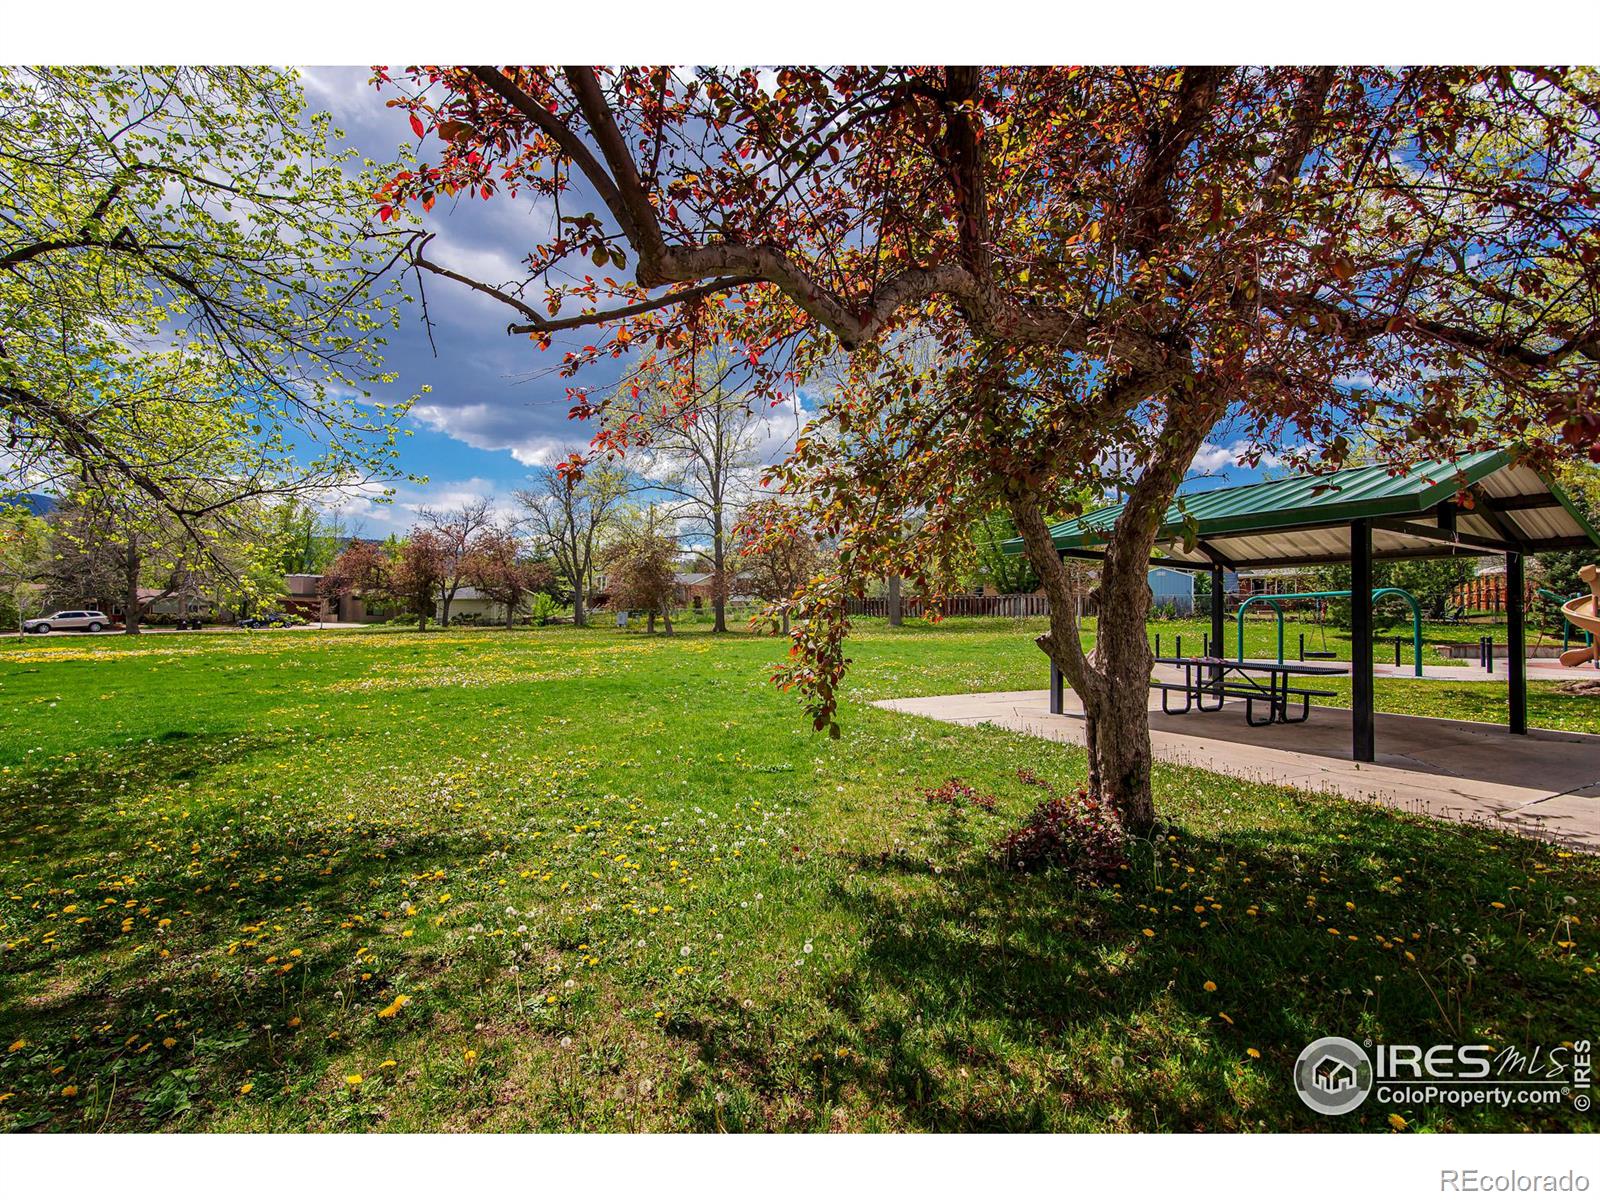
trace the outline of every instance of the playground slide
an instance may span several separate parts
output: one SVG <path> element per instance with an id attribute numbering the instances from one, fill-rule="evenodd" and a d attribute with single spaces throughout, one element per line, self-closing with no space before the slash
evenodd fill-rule
<path id="1" fill-rule="evenodd" d="M 1562 607 L 1563 616 L 1576 627 L 1594 635 L 1600 636 L 1600 569 L 1591 563 L 1579 569 L 1580 578 L 1591 588 L 1591 594 L 1567 601 Z M 1597 644 L 1579 647 L 1568 650 L 1559 657 L 1563 666 L 1576 666 L 1588 661 L 1595 656 Z"/>

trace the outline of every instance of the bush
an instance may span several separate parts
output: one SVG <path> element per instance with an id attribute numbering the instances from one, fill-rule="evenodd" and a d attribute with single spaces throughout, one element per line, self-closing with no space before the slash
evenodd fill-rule
<path id="1" fill-rule="evenodd" d="M 532 595 L 529 601 L 529 619 L 532 624 L 542 626 L 549 623 L 557 608 L 556 601 L 548 594 L 541 591 Z"/>
<path id="2" fill-rule="evenodd" d="M 997 843 L 996 856 L 1005 866 L 1018 871 L 1060 870 L 1081 884 L 1108 882 L 1127 866 L 1127 837 L 1113 808 L 1090 799 L 1083 790 L 1069 797 L 1052 796 L 1037 806 L 1024 824 Z M 1035 778 L 1024 782 L 1039 783 Z"/>

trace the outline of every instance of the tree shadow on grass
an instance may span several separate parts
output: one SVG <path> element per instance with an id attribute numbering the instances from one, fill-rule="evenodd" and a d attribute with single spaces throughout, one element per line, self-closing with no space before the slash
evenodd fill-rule
<path id="1" fill-rule="evenodd" d="M 1593 1027 L 1599 1014 L 1573 960 L 1550 945 L 1567 893 L 1600 894 L 1592 864 L 1554 871 L 1551 848 L 1492 832 L 1403 818 L 1351 802 L 1307 800 L 1313 818 L 1289 830 L 1247 829 L 1221 837 L 1173 826 L 1159 842 L 1138 847 L 1119 888 L 1079 889 L 1060 876 L 1018 876 L 983 859 L 944 867 L 900 856 L 864 857 L 831 897 L 856 948 L 827 974 L 812 1041 L 826 1052 L 816 1079 L 823 1105 L 852 1105 L 896 1125 L 929 1130 L 1166 1129 L 1385 1130 L 1389 1110 L 1370 1104 L 1344 1118 L 1322 1118 L 1303 1107 L 1292 1088 L 1292 1063 L 1308 1042 L 1329 1035 L 1431 1044 L 1468 1041 L 1551 1045 Z M 1438 1108 L 1406 1113 L 1412 1123 L 1463 1129 L 1569 1129 L 1585 1120 L 1567 1108 L 1503 1112 Z M 700 1034 L 708 1059 L 738 1052 L 741 1070 L 777 1087 L 785 1070 L 760 1047 L 726 1029 Z"/>
<path id="2" fill-rule="evenodd" d="M 319 1064 L 357 1037 L 382 1041 L 372 1016 L 395 981 L 432 971 L 432 953 L 401 942 L 373 910 L 399 908 L 399 896 L 376 890 L 417 875 L 441 860 L 475 859 L 482 851 L 482 835 L 462 830 L 396 827 L 379 816 L 357 820 L 298 818 L 291 824 L 243 819 L 243 808 L 227 807 L 207 815 L 208 826 L 173 828 L 158 810 L 115 821 L 119 808 L 132 811 L 137 797 L 201 781 L 209 774 L 264 750 L 283 749 L 294 737 L 176 738 L 54 770 L 0 791 L 0 843 L 30 848 L 29 858 L 11 857 L 1 911 L 8 943 L 0 976 L 0 1030 L 27 1043 L 4 1057 L 0 1091 L 15 1093 L 0 1114 L 0 1129 L 182 1128 L 248 1081 L 265 1091 L 275 1085 L 308 1095 L 321 1083 Z"/>

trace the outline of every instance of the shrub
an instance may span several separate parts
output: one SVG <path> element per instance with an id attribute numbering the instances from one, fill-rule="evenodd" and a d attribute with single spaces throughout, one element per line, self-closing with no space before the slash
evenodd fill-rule
<path id="1" fill-rule="evenodd" d="M 532 624 L 542 626 L 548 624 L 557 607 L 555 600 L 546 592 L 537 592 L 532 595 L 529 601 L 529 619 Z"/>
<path id="2" fill-rule="evenodd" d="M 1080 791 L 1075 796 L 1052 796 L 1038 805 L 1022 826 L 1006 836 L 996 846 L 996 855 L 1005 866 L 1018 871 L 1059 870 L 1081 883 L 1107 882 L 1127 866 L 1127 838 L 1114 810 Z"/>
<path id="3" fill-rule="evenodd" d="M 957 779 L 952 778 L 938 788 L 924 790 L 923 797 L 926 801 L 945 804 L 954 809 L 969 805 L 993 812 L 997 801 L 994 796 L 978 792 L 973 788 Z"/>

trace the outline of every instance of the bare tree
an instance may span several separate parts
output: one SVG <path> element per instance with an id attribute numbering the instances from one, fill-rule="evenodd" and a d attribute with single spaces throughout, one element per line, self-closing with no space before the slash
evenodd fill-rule
<path id="1" fill-rule="evenodd" d="M 516 491 L 516 498 L 525 511 L 524 525 L 549 553 L 559 574 L 573 590 L 574 625 L 586 625 L 585 603 L 592 586 L 597 551 L 628 490 L 624 473 L 603 463 L 593 464 L 579 476 L 553 465 L 539 468 L 532 478 L 533 487 Z M 566 461 L 581 456 L 582 451 L 572 451 Z"/>
<path id="2" fill-rule="evenodd" d="M 644 393 L 646 399 L 630 415 L 639 421 L 644 448 L 636 470 L 648 489 L 672 497 L 674 514 L 687 520 L 689 535 L 708 538 L 711 549 L 694 548 L 690 550 L 712 572 L 713 633 L 725 632 L 730 570 L 729 540 L 736 513 L 757 496 L 758 451 L 768 431 L 762 402 L 726 389 L 727 364 L 719 363 L 694 381 L 697 397 L 690 406 L 672 400 L 673 388 L 662 386 Z"/>
<path id="3" fill-rule="evenodd" d="M 460 588 L 467 584 L 474 552 L 480 539 L 488 533 L 492 524 L 492 498 L 486 497 L 465 502 L 452 510 L 419 509 L 420 526 L 434 533 L 433 552 L 437 557 L 441 625 L 448 629 L 450 622 L 450 609 Z"/>

